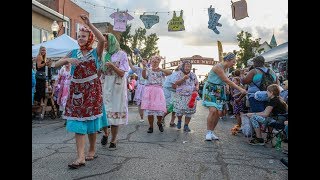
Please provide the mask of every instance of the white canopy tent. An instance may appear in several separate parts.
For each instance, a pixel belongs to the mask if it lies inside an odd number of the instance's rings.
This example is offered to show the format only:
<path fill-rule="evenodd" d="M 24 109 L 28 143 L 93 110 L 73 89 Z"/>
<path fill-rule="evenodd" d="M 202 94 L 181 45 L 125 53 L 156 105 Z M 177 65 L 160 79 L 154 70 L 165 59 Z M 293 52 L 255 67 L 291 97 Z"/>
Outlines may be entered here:
<path fill-rule="evenodd" d="M 270 63 L 275 61 L 279 61 L 288 60 L 288 42 L 286 42 L 266 52 L 261 54 L 265 59 L 266 64 L 267 63 Z M 253 64 L 252 59 L 254 58 L 252 58 L 248 60 L 248 65 L 252 65 Z"/>
<path fill-rule="evenodd" d="M 36 57 L 38 54 L 40 46 L 42 46 L 46 47 L 47 55 L 48 58 L 57 58 L 66 56 L 71 50 L 79 48 L 79 46 L 76 40 L 65 34 L 62 35 L 52 40 L 39 44 L 32 46 L 32 57 Z"/>

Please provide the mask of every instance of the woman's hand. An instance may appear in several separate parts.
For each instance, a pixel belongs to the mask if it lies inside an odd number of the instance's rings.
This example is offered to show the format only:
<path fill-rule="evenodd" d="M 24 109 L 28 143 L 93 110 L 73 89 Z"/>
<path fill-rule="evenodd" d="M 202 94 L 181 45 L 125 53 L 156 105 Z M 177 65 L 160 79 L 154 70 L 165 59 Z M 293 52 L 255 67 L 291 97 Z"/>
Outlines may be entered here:
<path fill-rule="evenodd" d="M 251 117 L 255 114 L 253 113 L 248 113 L 244 115 L 248 116 L 250 118 Z"/>
<path fill-rule="evenodd" d="M 67 62 L 72 64 L 73 65 L 79 65 L 80 61 L 77 59 L 73 58 L 69 58 L 68 57 Z"/>
<path fill-rule="evenodd" d="M 189 75 L 184 75 L 183 79 L 185 80 L 189 79 Z"/>
<path fill-rule="evenodd" d="M 84 22 L 87 26 L 88 25 L 90 24 L 90 21 L 87 15 L 85 14 L 81 14 L 80 17 Z"/>
<path fill-rule="evenodd" d="M 243 94 L 247 94 L 247 91 L 245 89 L 241 88 L 240 92 Z"/>
<path fill-rule="evenodd" d="M 108 68 L 114 68 L 114 67 L 113 63 L 109 62 L 108 62 L 104 65 Z"/>

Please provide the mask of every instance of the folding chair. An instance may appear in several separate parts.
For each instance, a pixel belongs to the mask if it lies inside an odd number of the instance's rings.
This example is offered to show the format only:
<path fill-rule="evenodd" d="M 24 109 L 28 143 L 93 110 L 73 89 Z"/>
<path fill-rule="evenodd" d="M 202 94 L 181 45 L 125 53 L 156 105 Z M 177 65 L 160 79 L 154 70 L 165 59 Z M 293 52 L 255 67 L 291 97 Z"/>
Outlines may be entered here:
<path fill-rule="evenodd" d="M 267 134 L 267 138 L 266 143 L 272 140 L 273 138 L 278 136 L 279 135 L 280 135 L 282 140 L 284 136 L 285 137 L 284 129 L 285 127 L 284 121 L 288 120 L 288 113 L 284 113 L 286 114 L 280 114 L 276 116 L 272 117 L 275 121 L 268 123 L 266 127 L 267 127 L 268 131 Z M 276 130 L 276 132 L 273 131 Z"/>

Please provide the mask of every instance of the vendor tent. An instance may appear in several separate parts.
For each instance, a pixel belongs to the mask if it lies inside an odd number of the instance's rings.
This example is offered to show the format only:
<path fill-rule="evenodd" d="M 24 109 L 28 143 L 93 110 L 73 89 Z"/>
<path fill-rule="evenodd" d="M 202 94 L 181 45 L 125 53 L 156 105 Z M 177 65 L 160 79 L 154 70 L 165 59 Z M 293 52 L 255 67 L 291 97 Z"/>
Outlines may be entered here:
<path fill-rule="evenodd" d="M 62 35 L 52 40 L 39 44 L 32 46 L 32 57 L 36 57 L 38 54 L 40 46 L 42 46 L 46 47 L 47 55 L 48 58 L 63 57 L 67 55 L 71 50 L 80 48 L 76 40 L 65 34 Z"/>
<path fill-rule="evenodd" d="M 265 62 L 268 63 L 272 62 L 277 61 L 287 60 L 288 58 L 288 42 L 286 42 L 266 52 L 261 54 L 265 59 Z M 252 65 L 252 59 L 254 58 L 252 58 L 248 60 L 248 65 Z"/>

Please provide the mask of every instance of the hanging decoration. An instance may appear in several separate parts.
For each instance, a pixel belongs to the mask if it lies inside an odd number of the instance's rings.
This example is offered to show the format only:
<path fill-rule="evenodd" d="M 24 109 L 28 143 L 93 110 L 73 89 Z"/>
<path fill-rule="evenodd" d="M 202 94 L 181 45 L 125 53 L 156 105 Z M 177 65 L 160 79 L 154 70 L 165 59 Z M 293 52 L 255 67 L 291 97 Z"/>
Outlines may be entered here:
<path fill-rule="evenodd" d="M 208 23 L 208 28 L 212 30 L 217 34 L 221 33 L 217 30 L 216 26 L 222 27 L 221 26 L 223 25 L 219 23 L 218 22 L 221 16 L 220 14 L 215 13 L 215 9 L 214 7 L 213 9 L 211 4 L 210 7 L 208 9 L 209 20 Z"/>
<path fill-rule="evenodd" d="M 184 31 L 185 29 L 183 17 L 183 10 L 180 11 L 180 15 L 181 16 L 177 17 L 175 11 L 173 12 L 173 16 L 171 20 L 168 21 L 168 30 L 169 32 L 176 31 Z"/>
<path fill-rule="evenodd" d="M 232 18 L 236 20 L 240 20 L 244 18 L 249 17 L 247 11 L 247 5 L 246 0 L 239 0 L 241 1 L 233 2 L 231 1 L 232 5 L 231 3 L 232 14 Z"/>
<path fill-rule="evenodd" d="M 114 25 L 113 30 L 115 31 L 124 32 L 126 29 L 127 22 L 128 20 L 132 20 L 135 18 L 129 14 L 128 11 L 119 11 L 117 8 L 117 12 L 112 13 L 110 16 L 110 17 L 114 19 Z"/>
<path fill-rule="evenodd" d="M 142 15 L 140 15 L 140 18 L 144 25 L 146 29 L 150 29 L 153 25 L 159 23 L 159 16 L 155 15 L 145 15 L 145 13 Z"/>

